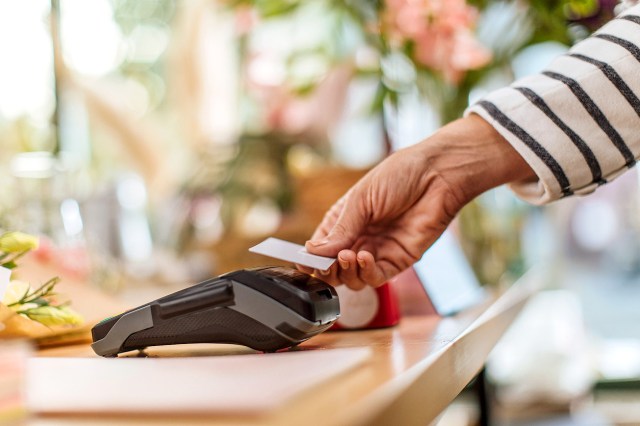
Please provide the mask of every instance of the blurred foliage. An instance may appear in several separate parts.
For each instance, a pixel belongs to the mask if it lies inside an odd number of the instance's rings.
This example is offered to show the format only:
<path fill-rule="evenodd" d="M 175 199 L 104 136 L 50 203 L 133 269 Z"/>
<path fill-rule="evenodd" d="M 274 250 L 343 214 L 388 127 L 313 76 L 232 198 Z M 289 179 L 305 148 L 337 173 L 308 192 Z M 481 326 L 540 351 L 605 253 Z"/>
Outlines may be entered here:
<path fill-rule="evenodd" d="M 285 61 L 287 76 L 283 83 L 286 93 L 301 97 L 311 95 L 323 78 L 316 75 L 299 77 L 295 72 L 298 64 L 310 58 L 322 57 L 326 76 L 332 68 L 345 64 L 356 67 L 354 76 L 378 79 L 378 89 L 371 106 L 371 113 L 381 114 L 386 105 L 394 105 L 403 94 L 417 88 L 439 113 L 442 124 L 459 117 L 468 104 L 470 92 L 495 71 L 510 75 L 510 63 L 514 56 L 525 47 L 547 41 L 556 41 L 569 46 L 579 35 L 589 31 L 576 31 L 572 27 L 603 13 L 602 8 L 612 9 L 613 5 L 595 0 L 500 0 L 470 0 L 466 3 L 478 9 L 480 22 L 484 13 L 492 13 L 499 8 L 510 7 L 514 20 L 510 24 L 509 37 L 495 36 L 496 45 L 485 46 L 492 54 L 492 59 L 480 67 L 470 66 L 457 74 L 460 78 L 451 78 L 446 69 L 419 60 L 417 47 L 410 37 L 399 44 L 396 37 L 403 32 L 389 23 L 390 2 L 363 0 L 316 0 L 312 2 L 301 0 L 219 0 L 222 4 L 246 19 L 248 12 L 253 16 L 250 24 L 243 27 L 238 44 L 241 56 L 241 74 L 248 67 L 254 52 L 250 51 L 252 34 L 260 34 L 261 25 L 273 24 L 290 25 L 292 21 L 302 25 L 315 25 L 310 31 L 323 27 L 323 32 L 314 43 L 299 48 L 293 39 Z M 290 142 L 283 142 L 283 133 L 267 128 L 261 128 L 255 116 L 248 115 L 246 119 L 248 136 L 240 137 L 237 155 L 223 167 L 224 173 L 213 180 L 195 179 L 204 182 L 219 182 L 208 186 L 209 190 L 219 193 L 226 199 L 242 205 L 241 199 L 255 200 L 267 193 L 284 210 L 290 205 L 286 165 L 283 160 Z M 246 181 L 245 169 L 269 161 L 280 190 L 265 189 L 256 180 Z M 444 14 L 449 7 L 455 8 L 460 25 L 471 25 L 475 14 L 459 3 L 442 5 L 440 9 L 430 9 L 429 2 L 420 3 L 427 16 L 423 25 L 430 26 L 437 17 L 427 14 L 437 10 Z M 245 88 L 245 105 L 251 105 L 251 87 Z M 363 52 L 369 56 L 367 61 L 360 58 Z M 207 184 L 198 184 L 201 189 Z"/>
<path fill-rule="evenodd" d="M 136 57 L 135 52 L 145 48 L 144 44 L 148 42 L 148 38 L 138 36 L 146 31 L 154 31 L 149 37 L 157 37 L 162 34 L 169 38 L 170 25 L 175 14 L 176 0 L 112 0 L 115 21 L 119 27 L 126 41 L 127 53 L 118 70 L 124 77 L 132 79 L 141 84 L 149 94 L 150 109 L 161 106 L 165 98 L 165 62 L 159 58 L 149 61 Z"/>
<path fill-rule="evenodd" d="M 292 205 L 293 190 L 286 160 L 288 152 L 294 141 L 291 136 L 280 134 L 251 135 L 245 134 L 239 140 L 237 146 L 223 148 L 217 147 L 200 155 L 201 161 L 183 188 L 184 192 L 192 197 L 213 196 L 220 197 L 223 201 L 221 216 L 225 224 L 233 224 L 239 206 L 246 208 L 248 204 L 260 199 L 271 199 L 281 210 L 288 210 Z"/>
<path fill-rule="evenodd" d="M 494 72 L 509 73 L 512 58 L 525 47 L 547 41 L 554 41 L 569 45 L 587 34 L 612 16 L 615 0 L 466 0 L 479 11 L 479 20 L 500 6 L 508 6 L 516 10 L 509 37 L 498 37 L 499 45 L 484 45 L 493 53 L 492 61 L 479 68 L 466 70 L 459 80 L 449 82 L 440 71 L 415 60 L 415 46 L 410 43 L 395 45 L 381 29 L 386 2 L 381 0 L 216 0 L 238 14 L 251 10 L 257 16 L 256 22 L 243 33 L 239 31 L 236 43 L 241 59 L 239 73 L 245 80 L 251 54 L 248 50 L 251 33 L 263 24 L 296 21 L 304 29 L 305 25 L 322 23 L 320 36 L 313 43 L 290 49 L 285 60 L 284 94 L 300 97 L 313 95 L 318 85 L 331 70 L 344 65 L 355 67 L 354 77 L 376 78 L 378 82 L 378 91 L 371 105 L 371 113 L 380 114 L 385 106 L 393 106 L 402 95 L 416 88 L 438 109 L 443 123 L 456 119 L 467 106 L 470 93 Z M 184 193 L 194 197 L 202 195 L 223 199 L 221 214 L 226 225 L 232 223 L 238 208 L 267 197 L 285 212 L 293 204 L 292 180 L 286 159 L 291 147 L 298 143 L 322 145 L 326 140 L 319 140 L 317 135 L 292 135 L 262 125 L 252 112 L 261 100 L 259 96 L 252 97 L 250 84 L 244 82 L 241 114 L 246 114 L 244 121 L 244 133 L 233 147 L 212 146 L 199 155 L 199 164 L 182 188 Z M 166 63 L 164 54 L 158 56 L 139 54 L 151 42 L 170 37 L 173 20 L 180 2 L 176 0 L 111 0 L 114 19 L 122 33 L 124 57 L 115 74 L 141 84 L 149 95 L 148 110 L 162 109 L 166 98 Z M 51 144 L 50 130 L 30 128 L 27 123 L 19 120 L 11 124 L 0 123 L 0 127 L 10 127 L 10 141 L 18 148 L 7 151 L 48 150 Z M 312 73 L 298 72 L 312 59 L 320 63 Z"/>
<path fill-rule="evenodd" d="M 379 111 L 386 100 L 396 102 L 398 95 L 415 83 L 424 95 L 435 102 L 440 110 L 442 122 L 448 122 L 458 117 L 467 105 L 469 92 L 494 70 L 508 67 L 511 60 L 517 52 L 530 45 L 551 41 L 569 45 L 594 30 L 594 23 L 601 24 L 612 17 L 616 0 L 467 0 L 468 4 L 475 7 L 481 13 L 498 5 L 508 5 L 518 8 L 522 15 L 519 22 L 515 22 L 524 33 L 513 39 L 514 45 L 502 50 L 487 46 L 493 52 L 493 59 L 481 68 L 468 70 L 460 81 L 453 84 L 442 77 L 439 72 L 412 59 L 411 44 L 407 45 L 399 52 L 389 41 L 386 34 L 380 30 L 382 16 L 385 9 L 385 1 L 351 0 L 346 1 L 332 0 L 318 0 L 313 2 L 315 8 L 321 2 L 331 15 L 321 19 L 333 19 L 332 31 L 326 34 L 325 43 L 316 50 L 329 56 L 328 62 L 337 63 L 352 60 L 355 49 L 345 53 L 345 45 L 349 45 L 348 39 L 356 32 L 364 44 L 378 52 L 381 60 L 393 53 L 400 53 L 412 62 L 414 81 L 394 82 L 394 76 L 385 74 L 384 67 L 380 65 L 357 70 L 362 75 L 378 75 L 380 82 L 380 88 L 373 104 L 372 112 Z M 262 20 L 293 18 L 303 9 L 309 6 L 309 2 L 298 0 L 229 0 L 222 2 L 232 8 L 253 8 Z M 307 84 L 299 88 L 301 94 L 307 94 L 313 90 L 313 84 Z M 304 53 L 298 52 L 293 55 L 300 55 Z"/>
<path fill-rule="evenodd" d="M 166 23 L 172 20 L 175 9 L 175 0 L 112 0 L 114 11 L 114 18 L 125 35 L 130 35 L 137 26 L 146 24 L 160 22 Z"/>
<path fill-rule="evenodd" d="M 395 105 L 402 95 L 416 87 L 437 111 L 443 124 L 458 118 L 467 107 L 471 91 L 495 74 L 512 76 L 511 62 L 518 53 L 529 46 L 552 41 L 569 46 L 583 38 L 611 18 L 617 1 L 611 0 L 467 0 L 480 14 L 479 23 L 489 27 L 494 27 L 495 13 L 504 13 L 512 15 L 504 27 L 490 28 L 495 33 L 485 46 L 491 51 L 492 59 L 481 67 L 465 69 L 461 78 L 452 81 L 439 69 L 425 65 L 416 59 L 416 46 L 411 42 L 400 45 L 394 44 L 384 29 L 386 1 L 348 0 L 318 0 L 313 4 L 323 3 L 328 11 L 321 19 L 332 19 L 332 28 L 316 51 L 328 56 L 327 62 L 334 64 L 350 62 L 358 66 L 356 76 L 376 77 L 379 82 L 378 91 L 372 103 L 371 112 L 379 115 L 387 105 Z M 528 208 L 509 194 L 511 202 L 496 203 L 491 200 L 496 194 L 488 194 L 466 207 L 460 215 L 459 225 L 463 236 L 463 246 L 482 283 L 494 284 L 507 277 L 518 277 L 525 267 L 520 247 L 520 236 Z M 234 8 L 252 7 L 262 20 L 293 18 L 308 6 L 308 2 L 292 0 L 234 0 L 225 3 Z M 354 59 L 362 45 L 377 53 L 377 61 L 361 65 Z M 315 85 L 311 82 L 298 92 L 305 95 L 313 91 Z"/>

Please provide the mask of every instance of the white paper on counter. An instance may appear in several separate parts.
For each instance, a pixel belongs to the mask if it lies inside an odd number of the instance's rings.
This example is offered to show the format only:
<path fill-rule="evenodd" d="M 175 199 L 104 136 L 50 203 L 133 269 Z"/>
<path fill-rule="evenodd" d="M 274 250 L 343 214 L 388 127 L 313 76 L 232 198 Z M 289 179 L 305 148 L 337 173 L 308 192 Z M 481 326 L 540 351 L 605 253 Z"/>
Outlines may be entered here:
<path fill-rule="evenodd" d="M 228 355 L 224 356 L 164 358 L 33 358 L 29 360 L 27 372 L 27 406 L 31 413 L 138 413 L 142 414 L 227 413 L 253 414 L 267 411 L 280 406 L 289 399 L 331 378 L 344 373 L 366 361 L 372 352 L 369 348 L 347 348 L 330 350 L 312 350 L 267 354 Z"/>

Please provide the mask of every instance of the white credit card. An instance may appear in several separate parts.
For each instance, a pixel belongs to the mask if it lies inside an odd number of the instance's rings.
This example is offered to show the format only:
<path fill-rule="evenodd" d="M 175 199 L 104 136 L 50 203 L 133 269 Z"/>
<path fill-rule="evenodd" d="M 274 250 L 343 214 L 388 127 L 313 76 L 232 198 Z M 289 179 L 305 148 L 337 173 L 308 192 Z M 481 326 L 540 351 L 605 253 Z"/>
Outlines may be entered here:
<path fill-rule="evenodd" d="M 329 269 L 336 259 L 327 257 L 320 256 L 308 253 L 304 246 L 279 239 L 271 237 L 249 249 L 250 252 L 257 253 L 274 258 L 291 262 L 300 265 L 309 267 L 323 271 Z"/>

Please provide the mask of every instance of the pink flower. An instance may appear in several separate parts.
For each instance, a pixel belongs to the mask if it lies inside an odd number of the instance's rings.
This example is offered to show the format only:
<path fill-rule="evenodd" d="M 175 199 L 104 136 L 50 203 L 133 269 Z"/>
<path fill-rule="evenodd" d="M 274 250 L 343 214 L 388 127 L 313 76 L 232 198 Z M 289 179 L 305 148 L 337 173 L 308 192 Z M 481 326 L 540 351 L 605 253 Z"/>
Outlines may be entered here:
<path fill-rule="evenodd" d="M 267 106 L 266 117 L 267 124 L 271 130 L 283 132 L 289 134 L 306 134 L 318 137 L 323 141 L 327 136 L 327 132 L 331 131 L 339 120 L 342 112 L 348 85 L 352 77 L 352 66 L 342 66 L 332 70 L 319 82 L 313 93 L 302 97 L 291 92 L 289 87 L 285 85 L 274 89 L 264 101 Z"/>
<path fill-rule="evenodd" d="M 491 52 L 481 45 L 471 32 L 459 32 L 455 34 L 454 49 L 451 56 L 451 64 L 454 69 L 463 70 L 477 69 L 487 64 L 492 58 Z"/>
<path fill-rule="evenodd" d="M 382 19 L 383 31 L 387 36 L 392 46 L 399 47 L 413 42 L 413 56 L 418 63 L 440 73 L 448 82 L 455 84 L 459 82 L 467 70 L 479 68 L 488 63 L 491 58 L 490 52 L 475 39 L 472 31 L 477 19 L 477 11 L 463 0 L 386 0 L 384 14 Z"/>

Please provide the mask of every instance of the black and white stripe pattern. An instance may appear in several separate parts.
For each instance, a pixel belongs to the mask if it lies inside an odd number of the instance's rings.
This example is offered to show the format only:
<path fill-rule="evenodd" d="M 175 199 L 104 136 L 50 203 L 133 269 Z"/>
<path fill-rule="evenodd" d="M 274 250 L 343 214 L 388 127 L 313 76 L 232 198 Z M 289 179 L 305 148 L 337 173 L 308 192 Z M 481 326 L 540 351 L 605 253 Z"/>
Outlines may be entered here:
<path fill-rule="evenodd" d="M 566 76 L 555 72 L 546 71 L 541 74 L 562 82 L 568 87 L 589 114 L 598 125 L 606 134 L 625 159 L 627 166 L 632 166 L 635 161 L 632 153 L 619 134 L 611 124 L 606 116 L 580 85 L 577 81 Z"/>
<path fill-rule="evenodd" d="M 532 90 L 525 87 L 515 87 L 515 89 L 522 93 L 532 103 L 539 109 L 558 127 L 563 131 L 580 151 L 588 165 L 592 174 L 593 182 L 601 183 L 605 183 L 600 166 L 593 152 L 580 136 L 578 135 L 557 116 L 541 97 Z"/>
<path fill-rule="evenodd" d="M 483 108 L 503 127 L 516 136 L 532 150 L 545 164 L 552 172 L 560 185 L 564 196 L 572 195 L 568 179 L 563 169 L 544 147 L 540 144 L 523 129 L 511 120 L 496 107 L 495 105 L 488 101 L 482 101 L 478 104 Z"/>
<path fill-rule="evenodd" d="M 626 15 L 619 18 L 620 19 L 627 20 L 635 23 L 639 25 L 640 25 L 640 16 L 632 15 Z"/>
<path fill-rule="evenodd" d="M 567 54 L 557 59 L 543 73 L 520 80 L 511 86 L 489 94 L 485 99 L 470 107 L 467 112 L 479 114 L 494 126 L 518 151 L 532 167 L 540 179 L 538 183 L 518 183 L 511 186 L 519 195 L 533 203 L 542 203 L 573 194 L 585 194 L 616 177 L 626 169 L 634 166 L 640 155 L 640 6 L 635 6 L 605 26 L 593 36 L 578 44 Z"/>
<path fill-rule="evenodd" d="M 568 56 L 582 60 L 598 67 L 603 73 L 616 87 L 634 109 L 640 118 L 640 101 L 633 91 L 629 87 L 613 67 L 599 60 L 577 53 L 572 53 Z"/>

